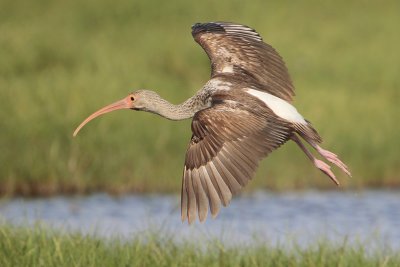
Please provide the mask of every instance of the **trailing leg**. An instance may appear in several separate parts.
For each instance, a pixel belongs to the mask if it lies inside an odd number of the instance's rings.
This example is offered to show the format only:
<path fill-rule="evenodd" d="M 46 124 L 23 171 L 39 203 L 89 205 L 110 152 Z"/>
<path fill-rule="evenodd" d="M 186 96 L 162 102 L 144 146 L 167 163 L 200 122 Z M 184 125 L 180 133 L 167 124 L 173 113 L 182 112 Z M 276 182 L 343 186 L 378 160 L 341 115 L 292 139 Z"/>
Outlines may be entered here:
<path fill-rule="evenodd" d="M 307 156 L 313 163 L 315 166 L 316 167 L 326 174 L 336 185 L 339 185 L 339 181 L 336 178 L 332 171 L 330 166 L 324 162 L 318 159 L 306 148 L 297 135 L 293 133 L 291 136 L 291 138 L 303 151 Z"/>
<path fill-rule="evenodd" d="M 351 174 L 347 165 L 342 162 L 336 154 L 330 151 L 326 150 L 321 147 L 314 141 L 301 134 L 301 135 L 305 141 L 309 143 L 314 149 L 316 149 L 319 154 L 323 157 L 330 162 L 334 164 L 338 167 L 349 176 L 351 177 Z"/>
<path fill-rule="evenodd" d="M 311 144 L 318 152 L 319 154 L 329 161 L 337 166 L 349 176 L 351 177 L 351 174 L 347 166 L 341 161 L 337 155 L 330 151 L 326 150 L 322 148 L 319 145 L 315 144 L 316 145 Z"/>

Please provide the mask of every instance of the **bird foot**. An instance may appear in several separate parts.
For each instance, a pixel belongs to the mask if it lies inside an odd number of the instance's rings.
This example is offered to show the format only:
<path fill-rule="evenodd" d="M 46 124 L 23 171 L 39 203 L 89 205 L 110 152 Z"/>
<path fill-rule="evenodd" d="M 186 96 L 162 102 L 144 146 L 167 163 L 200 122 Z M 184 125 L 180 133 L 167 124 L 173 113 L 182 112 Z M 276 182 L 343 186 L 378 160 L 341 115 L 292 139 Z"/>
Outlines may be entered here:
<path fill-rule="evenodd" d="M 334 164 L 338 167 L 349 176 L 351 177 L 351 174 L 346 164 L 345 164 L 340 160 L 338 156 L 330 151 L 324 149 L 319 146 L 317 146 L 317 150 L 321 156 L 323 156 L 325 159 Z"/>
<path fill-rule="evenodd" d="M 314 158 L 314 163 L 315 167 L 316 167 L 326 174 L 336 185 L 339 185 L 339 181 L 336 178 L 332 171 L 330 166 L 324 162 L 318 159 Z"/>

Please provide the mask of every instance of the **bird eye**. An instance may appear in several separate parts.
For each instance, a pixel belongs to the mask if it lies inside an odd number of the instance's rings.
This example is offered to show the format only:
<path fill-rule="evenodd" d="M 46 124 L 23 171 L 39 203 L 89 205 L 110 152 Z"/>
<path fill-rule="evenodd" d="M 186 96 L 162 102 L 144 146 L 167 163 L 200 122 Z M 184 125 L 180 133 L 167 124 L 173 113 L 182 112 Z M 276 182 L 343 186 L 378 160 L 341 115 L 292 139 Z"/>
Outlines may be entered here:
<path fill-rule="evenodd" d="M 132 95 L 130 98 L 131 101 L 134 101 L 135 99 Z"/>

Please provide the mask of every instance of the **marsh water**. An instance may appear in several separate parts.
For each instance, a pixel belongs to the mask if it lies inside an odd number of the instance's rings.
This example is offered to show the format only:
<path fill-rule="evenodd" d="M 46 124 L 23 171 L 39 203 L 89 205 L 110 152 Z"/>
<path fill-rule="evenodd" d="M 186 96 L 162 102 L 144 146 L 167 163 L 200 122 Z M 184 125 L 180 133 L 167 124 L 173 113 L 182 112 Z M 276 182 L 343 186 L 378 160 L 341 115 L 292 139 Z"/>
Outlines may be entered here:
<path fill-rule="evenodd" d="M 154 231 L 171 235 L 177 240 L 189 240 L 200 241 L 217 239 L 227 244 L 235 244 L 257 242 L 266 242 L 272 245 L 280 245 L 294 241 L 303 247 L 324 239 L 337 243 L 361 243 L 370 247 L 388 247 L 395 250 L 400 249 L 400 191 L 377 191 L 345 192 L 336 191 L 330 192 L 316 191 L 279 193 L 259 192 L 235 197 L 228 208 L 223 208 L 215 220 L 210 215 L 204 224 L 196 223 L 190 226 L 180 221 L 179 195 L 130 195 L 115 197 L 104 194 L 74 197 L 57 197 L 34 199 L 13 198 L 0 200 L 0 223 L 7 223 L 32 226 L 38 223 L 63 231 L 70 231 L 107 237 L 116 236 L 123 238 L 128 238 Z"/>

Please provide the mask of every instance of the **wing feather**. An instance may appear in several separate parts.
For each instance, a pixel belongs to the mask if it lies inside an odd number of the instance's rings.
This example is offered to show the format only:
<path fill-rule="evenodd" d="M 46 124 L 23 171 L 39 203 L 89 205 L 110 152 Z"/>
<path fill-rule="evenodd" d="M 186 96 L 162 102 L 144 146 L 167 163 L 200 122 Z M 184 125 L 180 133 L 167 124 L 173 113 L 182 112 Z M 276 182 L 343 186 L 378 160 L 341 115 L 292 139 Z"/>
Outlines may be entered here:
<path fill-rule="evenodd" d="M 189 223 L 192 223 L 196 218 L 196 196 L 193 185 L 193 181 L 192 177 L 191 170 L 189 170 L 188 169 L 186 179 L 187 177 L 187 184 L 188 204 L 187 214 Z"/>
<path fill-rule="evenodd" d="M 213 217 L 217 215 L 220 209 L 220 204 L 227 207 L 233 195 L 238 193 L 248 182 L 252 177 L 261 159 L 288 140 L 291 130 L 289 126 L 272 115 L 255 113 L 250 110 L 239 109 L 244 107 L 230 107 L 224 104 L 217 104 L 209 108 L 198 112 L 193 119 L 192 126 L 193 134 L 186 154 L 182 190 L 182 220 L 188 219 L 189 223 L 194 222 L 197 214 L 200 221 L 205 221 L 209 208 Z"/>
<path fill-rule="evenodd" d="M 211 181 L 212 179 L 210 175 L 204 166 L 203 166 L 199 168 L 200 173 L 202 173 L 202 178 L 203 188 L 206 188 L 209 201 L 210 210 L 213 217 L 217 214 L 218 214 L 220 207 L 220 199 L 218 194 Z"/>
<path fill-rule="evenodd" d="M 221 195 L 221 201 L 224 206 L 227 206 L 229 203 L 232 196 L 232 194 L 228 186 L 223 179 L 215 166 L 214 161 L 210 161 L 208 165 L 210 166 L 212 172 L 219 189 L 220 189 Z"/>
<path fill-rule="evenodd" d="M 261 37 L 255 30 L 243 25 L 226 22 L 211 22 L 209 23 L 198 23 L 192 26 L 192 34 L 196 42 L 200 44 L 210 58 L 212 70 L 211 77 L 219 75 L 233 75 L 256 85 L 259 90 L 263 90 L 287 101 L 292 101 L 294 94 L 294 88 L 283 59 L 273 47 L 263 41 Z"/>

